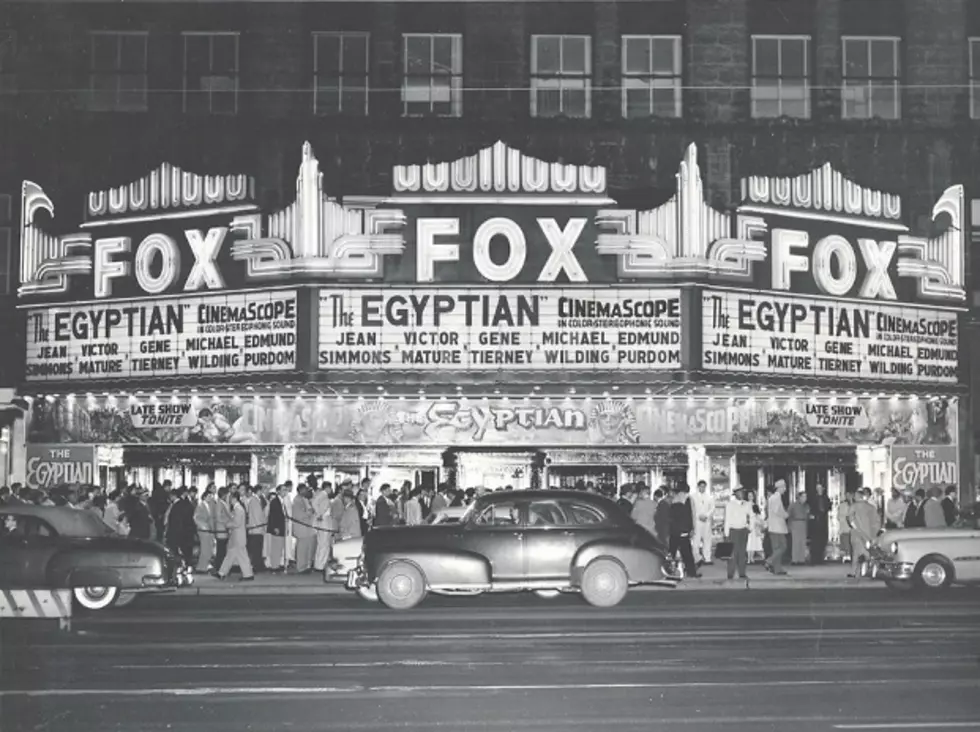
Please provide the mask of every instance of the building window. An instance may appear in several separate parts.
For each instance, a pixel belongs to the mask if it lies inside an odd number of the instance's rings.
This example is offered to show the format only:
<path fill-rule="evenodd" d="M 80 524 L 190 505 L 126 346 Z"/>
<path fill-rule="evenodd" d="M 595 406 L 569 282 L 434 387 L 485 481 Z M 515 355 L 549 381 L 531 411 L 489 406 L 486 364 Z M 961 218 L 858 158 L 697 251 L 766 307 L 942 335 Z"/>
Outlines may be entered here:
<path fill-rule="evenodd" d="M 368 114 L 368 93 L 369 35 L 365 33 L 325 33 L 314 33 L 314 113 L 327 115 L 342 114 L 364 115 Z"/>
<path fill-rule="evenodd" d="M 844 119 L 870 119 L 876 117 L 884 119 L 900 119 L 900 82 L 899 39 L 888 37 L 842 37 L 844 79 L 842 105 Z"/>
<path fill-rule="evenodd" d="M 404 58 L 402 96 L 404 114 L 409 116 L 432 115 L 458 117 L 462 115 L 462 34 L 404 34 L 403 39 Z"/>
<path fill-rule="evenodd" d="M 536 35 L 532 37 L 531 77 L 531 117 L 550 117 L 561 116 L 587 118 L 591 116 L 591 37 L 584 35 Z"/>
<path fill-rule="evenodd" d="M 147 111 L 148 95 L 147 55 L 148 34 L 141 32 L 91 32 L 91 42 L 89 110 L 99 112 L 132 112 Z"/>
<path fill-rule="evenodd" d="M 762 36 L 752 37 L 753 82 L 752 87 L 752 116 L 758 118 L 781 117 L 810 118 L 809 62 L 809 36 Z"/>
<path fill-rule="evenodd" d="M 0 95 L 11 94 L 16 91 L 16 79 L 14 67 L 16 50 L 16 45 L 17 37 L 15 31 L 0 31 Z"/>
<path fill-rule="evenodd" d="M 682 113 L 681 91 L 682 87 L 682 45 L 680 36 L 646 36 L 624 35 L 622 39 L 622 98 L 623 116 L 628 118 L 651 117 L 680 117 Z"/>
<path fill-rule="evenodd" d="M 190 113 L 217 114 L 236 114 L 238 109 L 239 67 L 239 33 L 184 33 L 184 111 Z"/>
<path fill-rule="evenodd" d="M 980 119 L 980 38 L 970 38 L 969 43 L 970 85 L 970 115 L 972 119 Z"/>
<path fill-rule="evenodd" d="M 12 293 L 13 237 L 12 202 L 14 198 L 8 194 L 0 194 L 0 295 L 8 295 Z"/>

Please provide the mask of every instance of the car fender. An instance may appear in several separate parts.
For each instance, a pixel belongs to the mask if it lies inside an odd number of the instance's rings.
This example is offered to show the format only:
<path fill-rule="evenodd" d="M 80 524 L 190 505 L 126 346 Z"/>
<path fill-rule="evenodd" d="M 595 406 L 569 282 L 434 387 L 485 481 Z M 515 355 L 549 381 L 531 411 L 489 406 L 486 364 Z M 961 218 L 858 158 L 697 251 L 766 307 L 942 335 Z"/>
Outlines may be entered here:
<path fill-rule="evenodd" d="M 491 570 L 488 560 L 481 555 L 473 552 L 458 550 L 417 548 L 398 552 L 386 552 L 378 555 L 373 566 L 368 568 L 369 577 L 372 581 L 376 579 L 387 565 L 395 561 L 405 561 L 414 565 L 422 572 L 428 586 L 461 586 L 479 584 L 490 584 Z"/>
<path fill-rule="evenodd" d="M 99 563 L 109 559 L 104 553 L 76 551 L 61 551 L 50 559 L 47 571 L 47 575 L 52 586 L 65 587 L 99 587 L 112 586 L 137 588 L 141 586 L 141 582 L 126 582 L 116 566 L 98 566 Z"/>
<path fill-rule="evenodd" d="M 623 542 L 603 540 L 581 546 L 573 558 L 571 573 L 572 585 L 579 585 L 585 568 L 593 561 L 600 558 L 608 558 L 620 564 L 626 572 L 630 583 L 649 583 L 663 579 L 662 565 L 663 559 L 660 554 L 650 549 Z"/>

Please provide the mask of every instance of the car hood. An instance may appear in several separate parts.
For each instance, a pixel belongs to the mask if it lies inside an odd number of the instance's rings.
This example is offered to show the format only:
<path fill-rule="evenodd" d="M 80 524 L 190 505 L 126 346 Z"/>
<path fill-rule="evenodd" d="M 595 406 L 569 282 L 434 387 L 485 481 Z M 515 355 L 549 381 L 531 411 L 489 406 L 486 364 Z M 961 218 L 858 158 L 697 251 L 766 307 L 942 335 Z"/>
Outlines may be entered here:
<path fill-rule="evenodd" d="M 952 537 L 961 536 L 965 537 L 978 534 L 976 529 L 960 528 L 906 528 L 889 530 L 877 537 L 876 542 L 879 546 L 887 547 L 890 543 L 912 540 L 930 540 L 947 539 Z"/>

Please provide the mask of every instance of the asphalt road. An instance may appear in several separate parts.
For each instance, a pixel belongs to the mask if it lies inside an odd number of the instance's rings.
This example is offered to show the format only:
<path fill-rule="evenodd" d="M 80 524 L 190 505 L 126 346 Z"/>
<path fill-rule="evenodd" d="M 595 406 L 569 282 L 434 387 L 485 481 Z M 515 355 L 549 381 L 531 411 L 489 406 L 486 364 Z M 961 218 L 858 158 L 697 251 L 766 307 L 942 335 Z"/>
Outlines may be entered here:
<path fill-rule="evenodd" d="M 414 612 L 394 613 L 349 597 L 155 597 L 96 618 L 77 619 L 71 634 L 47 627 L 0 626 L 0 731 L 91 732 L 109 730 L 239 732 L 243 730 L 335 731 L 433 730 L 715 732 L 980 729 L 980 592 L 956 590 L 938 600 L 899 596 L 886 590 L 638 592 L 617 609 L 597 611 L 573 596 L 547 600 L 524 596 L 465 599 L 430 598 Z"/>

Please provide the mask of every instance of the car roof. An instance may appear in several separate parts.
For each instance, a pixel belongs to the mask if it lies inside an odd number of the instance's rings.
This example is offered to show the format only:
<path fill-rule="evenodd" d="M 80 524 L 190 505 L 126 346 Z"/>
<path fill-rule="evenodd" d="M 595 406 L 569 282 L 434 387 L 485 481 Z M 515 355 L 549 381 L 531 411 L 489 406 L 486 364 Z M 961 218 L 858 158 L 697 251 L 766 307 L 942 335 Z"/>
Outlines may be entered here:
<path fill-rule="evenodd" d="M 562 489 L 518 489 L 494 491 L 483 496 L 483 500 L 550 500 L 563 499 L 583 501 L 604 506 L 616 505 L 615 501 L 598 494 L 578 490 Z"/>
<path fill-rule="evenodd" d="M 70 507 L 40 506 L 28 504 L 5 504 L 0 507 L 0 514 L 15 516 L 33 516 L 48 522 L 60 535 L 73 536 L 93 536 L 93 516 L 85 511 Z"/>

